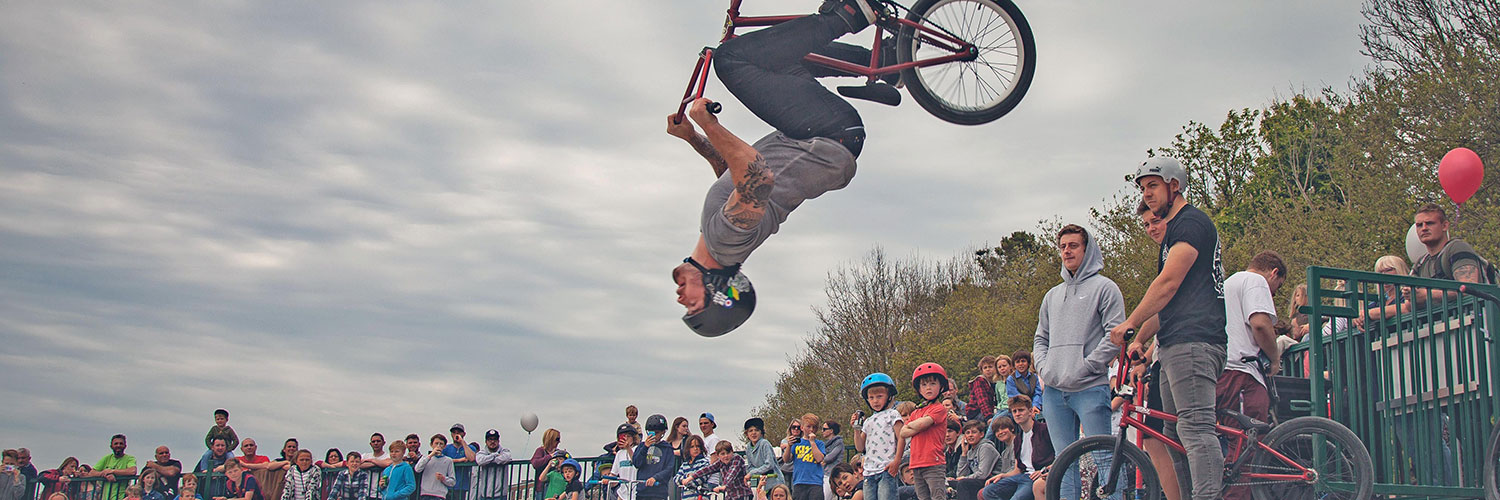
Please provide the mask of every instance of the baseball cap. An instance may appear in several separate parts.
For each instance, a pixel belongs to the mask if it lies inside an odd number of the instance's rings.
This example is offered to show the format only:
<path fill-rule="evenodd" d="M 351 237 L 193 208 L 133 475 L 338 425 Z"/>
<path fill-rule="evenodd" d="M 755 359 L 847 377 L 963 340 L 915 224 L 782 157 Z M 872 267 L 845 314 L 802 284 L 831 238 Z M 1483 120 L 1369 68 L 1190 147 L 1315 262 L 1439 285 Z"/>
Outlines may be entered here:
<path fill-rule="evenodd" d="M 635 435 L 639 435 L 639 433 L 635 427 L 627 423 L 620 425 L 617 429 L 616 435 L 629 434 Z"/>
<path fill-rule="evenodd" d="M 455 423 L 450 427 L 450 431 L 457 430 L 461 432 L 466 432 L 466 431 L 464 427 L 461 423 Z"/>
<path fill-rule="evenodd" d="M 494 429 L 489 429 L 485 435 L 486 439 L 493 438 L 499 439 L 500 433 Z"/>
<path fill-rule="evenodd" d="M 713 414 L 708 412 L 705 412 L 700 415 L 699 419 L 706 419 L 710 421 L 716 429 L 717 425 L 716 420 Z"/>

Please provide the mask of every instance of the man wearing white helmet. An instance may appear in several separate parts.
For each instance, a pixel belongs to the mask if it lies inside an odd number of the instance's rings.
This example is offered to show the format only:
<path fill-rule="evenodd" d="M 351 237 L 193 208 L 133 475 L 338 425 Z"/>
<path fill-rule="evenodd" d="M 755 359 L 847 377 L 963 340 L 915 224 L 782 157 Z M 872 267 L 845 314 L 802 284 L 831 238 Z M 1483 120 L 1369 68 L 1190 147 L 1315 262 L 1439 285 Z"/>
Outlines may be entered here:
<path fill-rule="evenodd" d="M 1124 347 L 1127 330 L 1139 330 L 1127 350 L 1137 357 L 1144 352 L 1144 345 L 1155 336 L 1158 342 L 1158 357 L 1162 367 L 1160 387 L 1165 410 L 1180 417 L 1176 425 L 1165 428 L 1166 434 L 1179 440 L 1186 450 L 1186 457 L 1173 453 L 1173 462 L 1183 491 L 1196 500 L 1218 499 L 1222 486 L 1223 457 L 1215 430 L 1216 383 L 1226 363 L 1226 321 L 1223 288 L 1224 276 L 1216 227 L 1206 213 L 1188 203 L 1182 194 L 1188 183 L 1186 171 L 1175 158 L 1150 158 L 1140 165 L 1134 178 L 1148 208 L 1168 222 L 1158 261 L 1159 273 L 1127 319 L 1109 332 L 1113 342 Z"/>

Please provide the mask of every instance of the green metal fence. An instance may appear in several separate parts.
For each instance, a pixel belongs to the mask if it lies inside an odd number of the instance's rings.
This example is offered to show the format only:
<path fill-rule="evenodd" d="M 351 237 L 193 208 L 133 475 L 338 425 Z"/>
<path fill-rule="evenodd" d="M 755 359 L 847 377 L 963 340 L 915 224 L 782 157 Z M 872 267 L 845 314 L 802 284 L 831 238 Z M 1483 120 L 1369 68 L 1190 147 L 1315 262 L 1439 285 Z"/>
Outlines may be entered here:
<path fill-rule="evenodd" d="M 1310 316 L 1311 330 L 1302 343 L 1289 350 L 1288 374 L 1311 379 L 1311 412 L 1324 414 L 1348 426 L 1365 442 L 1375 463 L 1377 495 L 1416 498 L 1480 498 L 1485 446 L 1500 410 L 1496 389 L 1500 375 L 1493 365 L 1500 357 L 1500 305 L 1458 294 L 1459 282 L 1311 266 L 1308 270 L 1309 305 L 1302 310 Z M 1379 308 L 1390 304 L 1402 309 L 1392 315 Z M 1327 336 L 1322 332 L 1325 323 L 1337 325 Z M 1500 290 L 1484 284 L 1480 288 L 1493 294 Z M 1356 326 L 1355 317 L 1364 319 L 1363 329 Z"/>

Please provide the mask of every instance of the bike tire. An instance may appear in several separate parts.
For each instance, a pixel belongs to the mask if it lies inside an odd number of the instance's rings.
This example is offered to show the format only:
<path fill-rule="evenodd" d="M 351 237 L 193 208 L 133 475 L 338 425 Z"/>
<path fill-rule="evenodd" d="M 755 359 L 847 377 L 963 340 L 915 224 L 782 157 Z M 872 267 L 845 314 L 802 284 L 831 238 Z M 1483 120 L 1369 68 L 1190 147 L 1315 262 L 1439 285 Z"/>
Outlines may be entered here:
<path fill-rule="evenodd" d="M 1500 425 L 1497 425 L 1491 433 L 1486 448 L 1484 467 L 1484 492 L 1487 500 L 1500 500 Z"/>
<path fill-rule="evenodd" d="M 979 53 L 974 61 L 956 61 L 923 68 L 911 68 L 902 71 L 901 81 L 920 106 L 938 118 L 955 124 L 976 125 L 991 122 L 1012 111 L 1025 95 L 1032 81 L 1036 69 L 1035 43 L 1030 27 L 1018 7 L 1010 0 L 921 0 L 911 8 L 905 19 L 924 25 L 943 29 L 973 44 Z M 903 63 L 952 52 L 935 48 L 928 54 L 915 28 L 903 25 L 898 37 L 897 59 Z M 976 9 L 971 13 L 964 13 L 969 8 Z"/>
<path fill-rule="evenodd" d="M 1275 427 L 1266 435 L 1265 442 L 1270 448 L 1317 472 L 1318 479 L 1313 482 L 1279 482 L 1257 485 L 1251 489 L 1255 500 L 1349 499 L 1368 500 L 1373 494 L 1374 471 L 1372 459 L 1359 437 L 1342 424 L 1326 418 L 1311 416 L 1293 418 Z M 1247 472 L 1294 474 L 1296 470 L 1287 466 L 1279 459 L 1265 452 L 1257 452 Z M 1316 460 L 1318 450 L 1325 455 L 1322 460 Z"/>
<path fill-rule="evenodd" d="M 1122 445 L 1121 455 L 1124 459 L 1119 477 L 1132 487 L 1116 490 L 1113 497 L 1134 500 L 1162 500 L 1162 494 L 1157 473 L 1147 454 L 1133 444 L 1127 442 Z M 1094 436 L 1082 438 L 1070 445 L 1058 454 L 1047 477 L 1045 493 L 1047 500 L 1059 500 L 1061 487 L 1068 468 L 1078 464 L 1085 457 L 1103 456 L 1118 459 L 1112 456 L 1118 438 L 1114 436 Z M 1080 485 L 1080 500 L 1104 500 L 1108 498 L 1100 494 L 1099 488 L 1102 484 L 1097 470 L 1089 477 L 1085 467 L 1080 467 L 1080 477 L 1087 481 Z M 1140 486 L 1134 487 L 1138 479 Z"/>

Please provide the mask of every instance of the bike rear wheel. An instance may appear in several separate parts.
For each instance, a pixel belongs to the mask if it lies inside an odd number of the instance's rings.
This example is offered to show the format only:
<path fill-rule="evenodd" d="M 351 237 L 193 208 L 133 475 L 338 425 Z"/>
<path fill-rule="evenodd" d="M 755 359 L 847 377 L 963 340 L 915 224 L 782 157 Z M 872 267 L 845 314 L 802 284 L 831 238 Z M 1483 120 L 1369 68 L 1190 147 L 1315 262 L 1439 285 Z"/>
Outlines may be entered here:
<path fill-rule="evenodd" d="M 1061 498 L 1061 488 L 1070 468 L 1078 468 L 1081 482 L 1079 499 L 1086 500 L 1124 499 L 1129 500 L 1161 500 L 1162 494 L 1157 474 L 1147 454 L 1129 442 L 1122 443 L 1122 450 L 1119 457 L 1113 455 L 1118 438 L 1114 436 L 1092 436 L 1078 440 L 1058 454 L 1048 475 L 1045 492 L 1047 500 L 1057 500 Z M 1117 460 L 1121 461 L 1118 486 L 1112 495 L 1103 495 L 1102 487 L 1107 480 L 1108 470 L 1098 465 Z"/>
<path fill-rule="evenodd" d="M 922 0 L 912 7 L 906 19 L 927 27 L 946 32 L 974 45 L 977 58 L 908 69 L 901 73 L 902 82 L 919 105 L 938 118 L 957 124 L 972 125 L 987 123 L 999 118 L 1014 109 L 1028 90 L 1035 71 L 1035 42 L 1028 23 L 1011 0 Z M 903 63 L 953 54 L 951 50 L 934 46 L 932 37 L 909 26 L 903 26 L 898 37 L 897 58 Z"/>
<path fill-rule="evenodd" d="M 1490 436 L 1486 449 L 1484 467 L 1484 492 L 1487 500 L 1500 500 L 1500 425 L 1496 425 Z"/>
<path fill-rule="evenodd" d="M 1372 496 L 1374 472 L 1371 457 L 1363 444 L 1353 432 L 1341 424 L 1322 417 L 1306 416 L 1292 419 L 1275 427 L 1265 438 L 1266 445 L 1299 465 L 1315 471 L 1317 476 L 1316 481 L 1283 481 L 1257 485 L 1251 489 L 1256 500 L 1346 499 L 1366 500 Z M 1253 461 L 1243 472 L 1278 474 L 1299 474 L 1298 470 L 1271 454 L 1259 450 Z"/>

